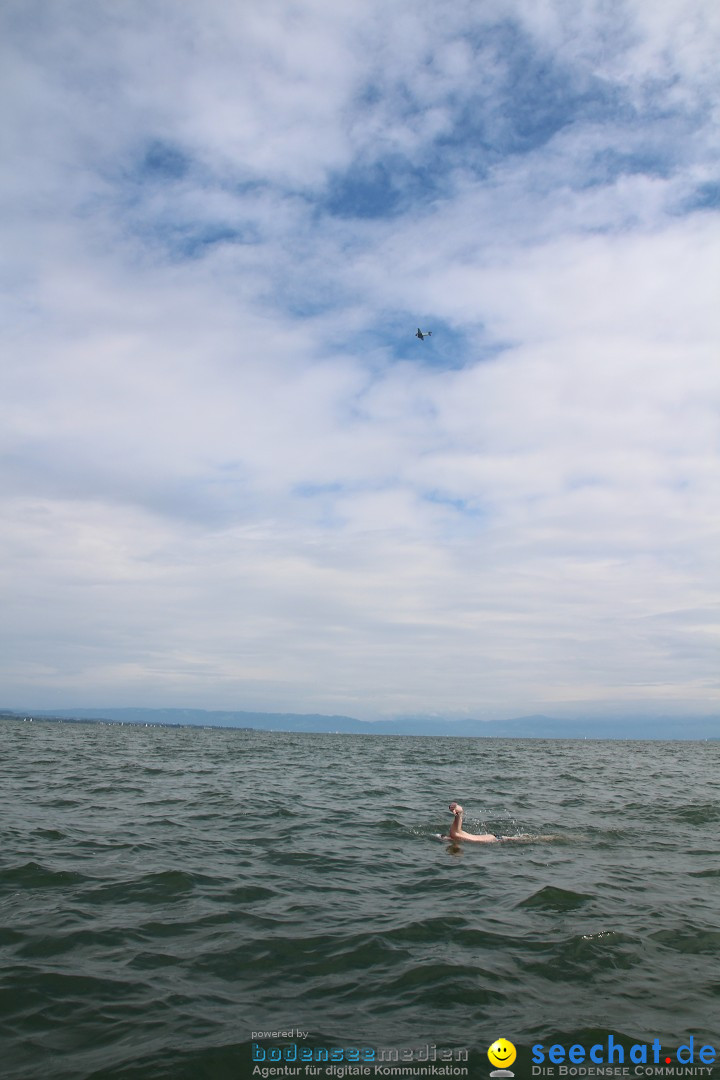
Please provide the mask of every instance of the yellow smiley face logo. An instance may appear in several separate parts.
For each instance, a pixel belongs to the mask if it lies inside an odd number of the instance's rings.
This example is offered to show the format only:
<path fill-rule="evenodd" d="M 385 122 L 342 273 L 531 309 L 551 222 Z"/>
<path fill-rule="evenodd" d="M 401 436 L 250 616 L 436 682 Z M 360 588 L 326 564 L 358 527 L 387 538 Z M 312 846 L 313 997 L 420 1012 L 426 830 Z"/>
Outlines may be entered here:
<path fill-rule="evenodd" d="M 506 1068 L 513 1064 L 516 1058 L 516 1049 L 514 1045 L 504 1038 L 499 1038 L 488 1048 L 488 1058 L 492 1065 L 501 1068 Z"/>

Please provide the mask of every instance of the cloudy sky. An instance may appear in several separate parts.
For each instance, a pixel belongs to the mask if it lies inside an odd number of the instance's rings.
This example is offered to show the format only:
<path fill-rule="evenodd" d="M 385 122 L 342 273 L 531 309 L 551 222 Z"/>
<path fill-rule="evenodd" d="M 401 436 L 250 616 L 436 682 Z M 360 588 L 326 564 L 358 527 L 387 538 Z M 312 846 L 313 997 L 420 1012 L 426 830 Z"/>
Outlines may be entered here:
<path fill-rule="evenodd" d="M 720 12 L 714 0 L 347 0 L 100 0 L 6 0 L 2 15 L 3 337 L 0 452 L 1 706 L 145 705 L 348 713 L 365 719 L 410 714 L 499 717 L 523 714 L 711 713 L 720 701 L 720 171 Z"/>

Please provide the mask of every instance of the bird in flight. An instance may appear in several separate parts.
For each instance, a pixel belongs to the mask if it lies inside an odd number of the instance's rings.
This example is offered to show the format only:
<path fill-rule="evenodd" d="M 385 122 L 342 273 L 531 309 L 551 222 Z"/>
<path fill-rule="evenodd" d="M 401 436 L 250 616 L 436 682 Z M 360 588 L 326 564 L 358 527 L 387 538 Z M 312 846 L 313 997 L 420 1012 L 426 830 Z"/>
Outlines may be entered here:
<path fill-rule="evenodd" d="M 422 341 L 426 337 L 431 336 L 432 331 L 422 331 L 419 327 L 415 335 L 415 336 Z"/>

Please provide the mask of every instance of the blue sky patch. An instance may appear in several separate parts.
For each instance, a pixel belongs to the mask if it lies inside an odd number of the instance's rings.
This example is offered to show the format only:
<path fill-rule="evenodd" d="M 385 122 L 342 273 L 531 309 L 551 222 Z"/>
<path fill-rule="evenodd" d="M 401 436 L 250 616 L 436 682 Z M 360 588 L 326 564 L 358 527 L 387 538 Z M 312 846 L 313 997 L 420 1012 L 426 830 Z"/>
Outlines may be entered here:
<path fill-rule="evenodd" d="M 160 139 L 151 141 L 141 159 L 138 171 L 139 179 L 165 182 L 183 179 L 190 169 L 190 158 L 179 147 Z"/>
<path fill-rule="evenodd" d="M 709 182 L 699 185 L 696 189 L 692 197 L 687 201 L 687 209 L 700 210 L 717 209 L 720 205 L 720 181 L 716 182 Z"/>
<path fill-rule="evenodd" d="M 507 21 L 478 35 L 475 41 L 477 65 L 487 65 L 492 91 L 481 82 L 480 90 L 470 89 L 456 105 L 453 133 L 439 139 L 440 145 L 462 151 L 463 161 L 481 170 L 508 154 L 526 153 L 546 143 L 563 128 L 581 119 L 592 122 L 618 109 L 618 93 L 598 78 L 580 74 L 560 58 L 541 51 L 516 24 Z"/>
<path fill-rule="evenodd" d="M 425 166 L 418 166 L 399 155 L 394 154 L 383 161 L 368 165 L 355 164 L 345 172 L 336 174 L 331 179 L 325 196 L 320 205 L 321 210 L 335 216 L 351 218 L 368 219 L 392 217 L 406 212 L 409 206 L 428 202 L 439 194 L 441 187 L 441 177 L 437 168 L 437 159 L 434 154 Z"/>
<path fill-rule="evenodd" d="M 486 512 L 476 500 L 452 496 L 437 489 L 421 493 L 424 501 L 448 508 L 465 517 L 477 519 L 485 516 Z"/>

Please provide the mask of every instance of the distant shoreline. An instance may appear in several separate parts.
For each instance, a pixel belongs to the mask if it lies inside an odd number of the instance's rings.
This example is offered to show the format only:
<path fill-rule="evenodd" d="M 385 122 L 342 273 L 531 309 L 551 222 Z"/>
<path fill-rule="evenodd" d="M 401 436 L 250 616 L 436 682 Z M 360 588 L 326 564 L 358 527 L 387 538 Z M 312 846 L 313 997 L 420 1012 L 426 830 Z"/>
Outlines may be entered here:
<path fill-rule="evenodd" d="M 187 728 L 211 728 L 217 730 L 259 731 L 292 734 L 313 734 L 512 739 L 612 741 L 720 741 L 720 718 L 715 717 L 592 720 L 563 721 L 543 716 L 525 717 L 503 721 L 450 721 L 406 720 L 362 721 L 351 717 L 310 714 L 255 713 L 236 711 L 216 711 L 192 709 L 100 708 L 95 709 L 41 710 L 0 710 L 0 720 L 20 722 L 108 724 L 141 727 Z"/>

